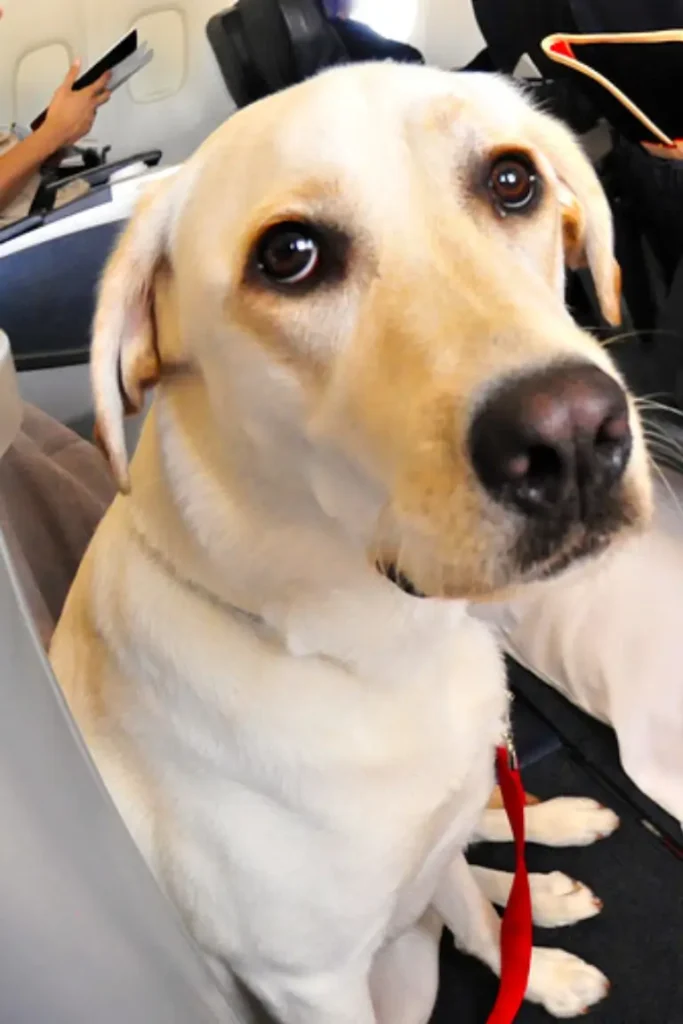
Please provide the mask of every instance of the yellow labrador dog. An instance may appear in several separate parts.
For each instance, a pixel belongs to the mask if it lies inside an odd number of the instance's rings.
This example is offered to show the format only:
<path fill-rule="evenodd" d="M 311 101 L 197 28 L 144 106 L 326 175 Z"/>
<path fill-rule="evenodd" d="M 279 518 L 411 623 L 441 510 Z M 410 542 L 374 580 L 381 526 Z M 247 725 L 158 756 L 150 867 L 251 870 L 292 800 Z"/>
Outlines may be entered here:
<path fill-rule="evenodd" d="M 474 837 L 510 838 L 502 811 L 487 806 L 507 704 L 503 663 L 489 632 L 471 613 L 473 605 L 557 572 L 646 522 L 650 507 L 648 464 L 637 414 L 608 355 L 572 321 L 563 301 L 564 264 L 589 263 L 606 319 L 619 320 L 619 286 L 608 208 L 594 173 L 569 131 L 536 110 L 504 79 L 379 63 L 334 70 L 235 114 L 135 214 L 105 272 L 95 321 L 92 366 L 100 436 L 122 488 L 83 561 L 54 639 L 51 661 L 104 779 L 145 858 L 221 978 L 234 971 L 283 1024 L 420 1024 L 430 1018 L 437 988 L 437 942 L 445 924 L 460 947 L 499 970 L 499 920 L 491 901 L 505 903 L 509 877 L 468 867 L 463 852 Z M 559 1017 L 574 1016 L 604 996 L 608 982 L 597 969 L 558 949 L 534 950 L 528 996 Z M 549 843 L 589 843 L 617 826 L 614 815 L 588 800 L 559 800 L 528 808 L 530 838 Z M 553 874 L 532 879 L 537 920 L 564 925 L 597 912 L 598 903 L 585 888 Z M 129 472 L 122 422 L 154 385 L 155 399 Z"/>

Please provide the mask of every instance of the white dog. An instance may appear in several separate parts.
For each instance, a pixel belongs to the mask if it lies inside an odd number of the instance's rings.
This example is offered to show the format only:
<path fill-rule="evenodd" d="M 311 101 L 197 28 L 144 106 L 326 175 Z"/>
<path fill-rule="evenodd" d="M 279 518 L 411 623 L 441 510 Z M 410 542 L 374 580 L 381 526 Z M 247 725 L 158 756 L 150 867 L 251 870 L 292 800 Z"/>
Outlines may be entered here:
<path fill-rule="evenodd" d="M 431 1015 L 437 984 L 437 944 L 445 923 L 461 947 L 499 970 L 499 920 L 490 901 L 506 902 L 509 877 L 470 869 L 462 852 L 475 835 L 509 838 L 502 810 L 486 810 L 506 708 L 505 670 L 495 643 L 469 609 L 516 585 L 549 576 L 645 523 L 651 510 L 648 463 L 637 416 L 608 355 L 573 323 L 563 301 L 564 264 L 589 263 L 606 318 L 618 321 L 620 296 L 609 211 L 596 176 L 568 131 L 533 108 L 503 79 L 379 63 L 336 69 L 239 112 L 137 211 L 104 274 L 94 332 L 93 367 L 99 434 L 123 490 L 101 524 L 72 590 L 51 651 L 55 671 L 112 796 L 160 884 L 179 909 L 220 978 L 233 970 L 283 1024 L 421 1024 Z M 561 950 L 534 950 L 528 996 L 559 1016 L 573 1016 L 605 995 L 607 982 L 599 971 Z M 560 800 L 528 808 L 529 838 L 553 843 L 590 842 L 615 828 L 616 818 L 590 801 Z M 553 874 L 532 879 L 537 920 L 560 925 L 598 911 L 588 890 Z M 122 420 L 156 384 L 155 400 L 129 473 Z"/>

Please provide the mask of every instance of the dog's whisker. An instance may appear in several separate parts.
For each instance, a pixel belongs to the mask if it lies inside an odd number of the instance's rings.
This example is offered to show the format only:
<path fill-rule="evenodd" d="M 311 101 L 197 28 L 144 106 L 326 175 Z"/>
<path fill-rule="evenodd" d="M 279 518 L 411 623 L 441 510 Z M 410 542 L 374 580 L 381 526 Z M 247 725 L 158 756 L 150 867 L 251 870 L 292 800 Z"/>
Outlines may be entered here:
<path fill-rule="evenodd" d="M 657 425 L 651 424 L 644 426 L 644 436 L 654 439 L 658 439 L 665 443 L 674 447 L 675 448 L 681 446 L 681 440 L 668 432 L 657 427 Z"/>
<path fill-rule="evenodd" d="M 628 331 L 616 335 L 610 336 L 600 339 L 603 346 L 607 347 L 639 337 L 639 332 L 635 331 Z"/>
<path fill-rule="evenodd" d="M 646 442 L 649 449 L 656 453 L 660 453 L 666 455 L 679 456 L 683 455 L 683 451 L 679 447 L 672 445 L 663 439 L 655 436 L 646 436 Z"/>
<path fill-rule="evenodd" d="M 678 438 L 659 418 L 655 419 L 647 416 L 643 416 L 643 431 L 653 436 L 658 436 L 666 440 L 678 443 Z"/>
<path fill-rule="evenodd" d="M 683 418 L 683 410 L 677 408 L 662 402 L 655 401 L 650 398 L 642 398 L 634 400 L 638 409 L 649 411 L 656 413 L 664 413 L 679 418 Z"/>
<path fill-rule="evenodd" d="M 655 392 L 647 394 L 636 396 L 634 398 L 635 403 L 673 411 L 680 412 L 680 410 L 665 403 L 656 400 L 657 398 L 662 396 L 665 392 Z"/>
<path fill-rule="evenodd" d="M 652 464 L 657 474 L 664 485 L 676 508 L 682 520 L 683 520 L 683 507 L 679 498 L 663 470 L 653 459 Z"/>
<path fill-rule="evenodd" d="M 678 332 L 672 329 L 660 328 L 646 329 L 648 330 L 638 329 L 632 329 L 628 331 L 621 332 L 616 335 L 610 336 L 602 339 L 602 343 L 607 346 L 620 342 L 632 339 L 641 339 L 647 337 L 663 336 L 678 337 Z"/>
<path fill-rule="evenodd" d="M 680 470 L 683 465 L 683 448 L 679 445 L 672 443 L 670 440 L 655 436 L 645 436 L 646 449 L 653 454 L 660 461 L 664 461 L 673 468 Z"/>
<path fill-rule="evenodd" d="M 672 456 L 666 453 L 659 453 L 653 452 L 651 454 L 653 463 L 655 463 L 659 468 L 664 467 L 669 470 L 679 474 L 683 473 L 683 462 L 677 457 Z"/>
<path fill-rule="evenodd" d="M 649 450 L 670 457 L 679 459 L 683 458 L 683 445 L 675 439 L 663 434 L 652 431 L 644 430 L 644 439 Z"/>
<path fill-rule="evenodd" d="M 673 445 L 668 441 L 656 436 L 645 436 L 647 449 L 655 456 L 666 459 L 669 462 L 673 462 L 676 469 L 679 466 L 683 465 L 683 449 L 679 446 Z"/>
<path fill-rule="evenodd" d="M 683 473 L 683 460 L 678 453 L 673 453 L 666 451 L 651 449 L 649 453 L 652 462 L 660 466 L 664 466 L 678 473 Z"/>
<path fill-rule="evenodd" d="M 612 335 L 605 335 L 606 328 L 604 324 L 581 324 L 584 330 L 597 337 L 601 345 L 605 347 L 632 339 L 641 339 L 649 337 L 662 336 L 678 337 L 678 332 L 671 329 L 662 328 L 642 329 L 635 328 Z"/>
<path fill-rule="evenodd" d="M 643 435 L 646 440 L 653 443 L 659 444 L 662 449 L 683 454 L 683 442 L 661 430 L 656 429 L 651 425 L 644 427 Z"/>

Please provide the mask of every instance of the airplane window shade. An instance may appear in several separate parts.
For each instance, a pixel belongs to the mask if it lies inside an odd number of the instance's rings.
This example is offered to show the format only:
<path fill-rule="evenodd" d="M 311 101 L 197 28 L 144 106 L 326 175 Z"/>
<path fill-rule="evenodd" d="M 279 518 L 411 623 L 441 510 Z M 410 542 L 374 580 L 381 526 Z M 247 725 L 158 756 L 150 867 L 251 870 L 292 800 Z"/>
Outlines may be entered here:
<path fill-rule="evenodd" d="M 408 42 L 414 31 L 419 11 L 419 0 L 355 0 L 352 10 L 352 17 L 356 20 L 366 24 L 375 31 L 384 36 L 399 42 Z"/>

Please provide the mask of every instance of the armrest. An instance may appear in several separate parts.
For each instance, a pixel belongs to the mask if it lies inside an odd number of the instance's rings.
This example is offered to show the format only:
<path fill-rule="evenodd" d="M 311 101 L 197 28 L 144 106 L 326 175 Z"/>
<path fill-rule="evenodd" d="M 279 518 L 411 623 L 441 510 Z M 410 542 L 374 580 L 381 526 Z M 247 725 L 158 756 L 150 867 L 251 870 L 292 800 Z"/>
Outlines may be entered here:
<path fill-rule="evenodd" d="M 0 230 L 0 245 L 22 235 L 39 227 L 43 224 L 44 218 L 44 214 L 31 214 L 11 224 Z"/>
<path fill-rule="evenodd" d="M 54 180 L 62 180 L 75 174 L 105 165 L 111 146 L 106 146 L 100 151 L 93 147 L 85 147 L 73 146 L 66 151 L 64 156 L 54 167 L 51 163 L 44 165 L 43 170 L 45 174 L 45 184 Z M 71 161 L 71 157 L 76 157 L 78 162 Z"/>
<path fill-rule="evenodd" d="M 77 181 L 82 181 L 94 187 L 106 184 L 113 174 L 141 162 L 148 167 L 155 167 L 159 162 L 162 155 L 162 150 L 150 150 L 108 163 L 93 165 L 79 169 L 69 174 L 55 174 L 42 182 L 32 204 L 30 214 L 40 215 L 52 211 L 59 190 Z"/>
<path fill-rule="evenodd" d="M 113 174 L 137 163 L 142 163 L 148 167 L 155 167 L 159 162 L 162 155 L 162 150 L 150 150 L 115 161 L 76 172 L 72 175 L 46 183 L 44 187 L 46 194 L 54 195 L 62 188 L 75 181 L 83 181 L 94 186 L 101 185 L 107 183 Z"/>
<path fill-rule="evenodd" d="M 85 198 L 92 200 L 94 195 L 107 189 L 111 175 L 137 163 L 142 163 L 149 167 L 155 167 L 159 162 L 163 153 L 159 150 L 150 150 L 102 166 L 90 168 L 74 174 L 67 178 L 44 183 L 32 207 L 30 214 L 0 230 L 0 245 L 38 228 L 55 216 L 61 217 L 77 210 Z M 87 197 L 81 196 L 60 207 L 58 211 L 53 211 L 54 203 L 58 191 L 67 184 L 79 180 L 85 181 L 93 187 Z"/>

